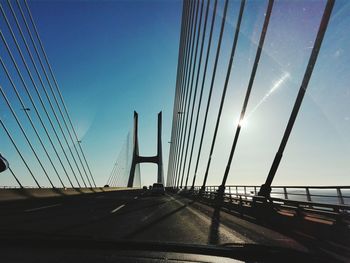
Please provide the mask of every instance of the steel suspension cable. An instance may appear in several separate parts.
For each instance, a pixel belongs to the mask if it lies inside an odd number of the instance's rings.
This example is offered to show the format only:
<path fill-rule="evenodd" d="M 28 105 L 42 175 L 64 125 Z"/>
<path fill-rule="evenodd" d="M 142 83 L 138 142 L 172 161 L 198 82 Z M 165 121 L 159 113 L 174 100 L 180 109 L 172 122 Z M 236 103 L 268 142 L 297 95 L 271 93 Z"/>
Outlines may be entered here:
<path fill-rule="evenodd" d="M 335 1 L 333 0 L 328 0 L 326 5 L 324 11 L 319 27 L 318 31 L 304 75 L 297 97 L 294 105 L 284 133 L 279 147 L 269 171 L 268 176 L 265 182 L 261 187 L 258 195 L 269 197 L 271 190 L 271 185 L 278 168 L 280 162 L 282 158 L 284 150 L 288 141 L 290 134 L 292 130 L 300 108 L 307 88 L 312 75 L 313 70 L 317 60 L 318 54 L 322 44 L 325 33 L 327 29 Z"/>
<path fill-rule="evenodd" d="M 180 154 L 181 148 L 182 136 L 183 124 L 184 120 L 183 115 L 184 111 L 183 109 L 187 99 L 188 88 L 187 79 L 188 74 L 190 70 L 189 65 L 190 54 L 192 53 L 191 47 L 192 39 L 193 24 L 195 9 L 195 1 L 192 1 L 194 7 L 187 11 L 191 14 L 189 15 L 188 22 L 186 38 L 187 45 L 186 46 L 186 55 L 184 63 L 186 65 L 184 66 L 180 85 L 182 86 L 183 94 L 181 103 L 180 114 L 181 118 L 177 124 L 177 135 L 176 133 L 177 143 L 175 165 L 174 173 L 175 173 L 173 185 L 176 187 L 178 187 L 180 177 L 178 171 Z"/>
<path fill-rule="evenodd" d="M 0 33 L 2 40 L 5 45 L 7 51 L 10 56 L 11 60 L 15 67 L 18 75 L 19 76 L 25 90 L 32 104 L 41 124 L 45 131 L 48 137 L 50 136 L 44 123 L 32 96 L 22 75 L 17 64 L 13 55 L 8 45 L 6 40 L 3 35 L 1 31 L 0 32 Z M 23 62 L 30 77 L 33 85 L 37 92 L 38 92 L 36 85 L 27 65 L 22 53 L 20 51 L 20 55 L 22 58 Z M 52 122 L 50 122 L 52 128 L 58 140 L 67 160 L 69 161 L 67 156 L 65 153 L 63 146 L 60 142 L 59 138 Z M 80 185 L 76 177 L 75 177 L 78 183 L 78 184 L 80 188 Z M 73 172 L 75 171 L 73 169 L 70 164 L 70 166 Z M 70 184 L 71 182 L 72 187 L 74 187 L 70 180 L 69 178 Z M 51 120 L 48 115 L 46 112 L 49 120 Z M 18 44 L 16 41 L 14 42 L 17 43 L 16 47 Z M 75 175 L 75 173 L 72 174 Z"/>
<path fill-rule="evenodd" d="M 74 148 L 84 172 L 90 187 L 92 187 L 92 185 L 89 178 L 79 154 L 79 153 L 76 147 L 67 123 L 64 117 L 64 115 L 52 87 L 50 79 L 45 68 L 37 47 L 24 15 L 23 11 L 17 0 L 18 9 L 19 8 L 22 19 L 24 23 L 37 57 L 40 65 L 44 74 L 50 90 L 53 95 L 53 97 L 63 121 L 71 142 Z M 15 20 L 20 33 L 27 50 L 39 79 L 44 91 L 46 97 L 49 103 L 51 109 L 54 114 L 55 119 L 57 122 L 60 130 L 63 136 L 68 148 L 82 180 L 86 188 L 87 186 L 81 172 L 81 171 L 73 154 L 70 148 L 68 141 L 64 132 L 63 131 L 62 125 L 58 117 L 51 100 L 40 75 L 29 48 L 20 25 L 11 5 L 9 0 L 7 0 L 8 4 L 10 7 L 13 16 Z"/>
<path fill-rule="evenodd" d="M 250 95 L 251 91 L 255 78 L 256 73 L 260 59 L 261 54 L 263 47 L 266 34 L 268 27 L 273 6 L 274 0 L 269 0 L 262 29 L 258 46 L 253 66 L 246 93 L 239 120 L 237 125 L 233 143 L 231 149 L 228 161 L 223 178 L 219 191 L 222 193 L 224 193 L 226 181 L 228 176 L 232 161 L 235 150 L 239 136 L 241 128 L 241 123 L 244 118 Z"/>
<path fill-rule="evenodd" d="M 118 160 L 118 156 L 117 155 L 116 160 L 114 164 L 111 172 L 109 177 L 107 181 L 107 185 L 111 185 L 111 183 L 113 179 L 113 175 L 117 165 Z"/>
<path fill-rule="evenodd" d="M 174 181 L 173 185 L 176 186 L 177 178 L 177 172 L 179 155 L 180 145 L 180 137 L 181 127 L 183 119 L 183 113 L 182 106 L 183 108 L 186 92 L 186 87 L 185 82 L 188 66 L 189 57 L 190 53 L 191 39 L 190 35 L 192 30 L 194 10 L 195 1 L 190 1 L 191 5 L 187 12 L 188 13 L 187 18 L 186 35 L 184 36 L 184 40 L 186 44 L 185 49 L 185 55 L 183 61 L 180 82 L 179 84 L 181 92 L 181 99 L 179 104 L 176 127 L 176 153 L 175 158 L 174 175 Z"/>
<path fill-rule="evenodd" d="M 175 123 L 176 123 L 177 112 L 178 108 L 177 107 L 180 96 L 181 96 L 179 86 L 179 82 L 182 63 L 184 39 L 183 35 L 185 30 L 184 24 L 185 18 L 185 13 L 187 6 L 188 1 L 184 1 L 183 8 L 182 16 L 181 29 L 181 34 L 179 48 L 178 62 L 177 71 L 177 78 L 175 87 L 175 96 L 173 109 L 172 130 L 170 144 L 170 150 L 168 166 L 168 173 L 167 186 L 171 186 L 172 176 L 173 159 L 174 155 L 174 150 L 176 127 Z"/>
<path fill-rule="evenodd" d="M 40 48 L 43 54 L 51 76 L 54 81 L 56 90 L 59 96 L 60 100 L 62 104 L 72 130 L 82 155 L 89 172 L 91 178 L 96 188 L 96 184 L 94 178 L 93 178 L 91 170 L 84 153 L 81 145 L 79 142 L 76 132 L 73 125 L 67 108 L 62 95 L 56 79 L 52 69 L 51 64 L 50 64 L 46 53 L 44 48 L 33 18 L 30 9 L 26 0 L 24 1 L 32 26 L 33 26 L 36 37 L 38 40 Z"/>
<path fill-rule="evenodd" d="M 46 177 L 50 183 L 53 188 L 54 186 L 45 168 L 42 163 L 42 162 L 37 153 L 22 125 L 15 112 L 5 93 L 4 92 L 2 87 L 0 85 L 0 92 L 2 95 L 6 103 L 15 119 L 17 124 L 19 127 L 29 146 L 38 162 Z M 5 129 L 7 133 L 7 130 L 3 123 L 4 130 Z M 34 179 L 35 180 L 38 186 L 39 186 L 34 176 L 33 180 Z"/>
<path fill-rule="evenodd" d="M 214 5 L 213 14 L 211 24 L 206 55 L 206 58 L 203 73 L 201 90 L 197 109 L 195 125 L 193 139 L 191 149 L 189 164 L 188 169 L 188 173 L 190 172 L 191 162 L 192 162 L 192 158 L 194 147 L 197 131 L 201 106 L 203 93 L 204 89 L 207 70 L 207 69 L 209 58 L 211 48 L 212 38 L 215 21 L 217 4 L 217 0 L 215 0 Z M 192 190 L 194 187 L 195 182 L 196 178 L 196 173 L 195 171 L 191 188 Z M 200 145 L 199 151 L 201 150 L 201 146 Z M 197 163 L 196 167 L 197 165 L 198 167 L 198 161 Z"/>
<path fill-rule="evenodd" d="M 57 139 L 68 162 L 79 187 L 80 187 L 80 184 L 76 177 L 75 173 L 66 154 L 52 121 L 48 113 L 46 108 L 39 91 L 37 87 L 34 79 L 31 73 L 28 65 L 20 48 L 17 40 L 13 32 L 11 27 L 9 27 L 11 34 L 24 65 L 32 83 L 36 93 L 38 96 L 41 106 L 42 106 L 51 126 Z M 22 75 L 20 72 L 18 65 L 9 47 L 5 38 L 2 33 L 0 31 L 2 40 L 5 45 L 7 51 L 10 56 L 13 63 L 19 76 L 28 96 L 42 125 L 48 137 L 50 136 L 42 119 L 40 115 L 36 105 L 30 93 Z M 6 21 L 8 22 L 7 18 L 4 16 Z M 72 187 L 74 186 L 71 183 Z M 2 7 L 1 10 L 3 11 Z"/>
<path fill-rule="evenodd" d="M 178 155 L 178 165 L 176 171 L 178 177 L 176 187 L 178 188 L 180 185 L 181 174 L 180 174 L 182 162 L 182 152 L 184 137 L 184 130 L 186 122 L 186 120 L 185 113 L 187 117 L 187 111 L 190 95 L 191 97 L 192 90 L 190 86 L 191 72 L 191 71 L 193 64 L 193 55 L 196 31 L 197 19 L 199 4 L 199 0 L 195 1 L 194 0 L 195 6 L 192 18 L 192 24 L 190 34 L 189 58 L 189 62 L 187 65 L 187 69 L 185 73 L 185 79 L 184 83 L 186 91 L 183 104 L 182 112 L 183 112 L 182 116 L 182 120 L 180 124 L 179 150 Z"/>
<path fill-rule="evenodd" d="M 119 184 L 122 186 L 126 185 L 125 178 L 123 178 L 123 174 L 122 174 L 124 169 L 120 166 L 121 167 L 117 167 L 117 169 L 115 171 L 114 181 L 113 185 L 116 186 Z"/>
<path fill-rule="evenodd" d="M 193 117 L 195 104 L 196 102 L 198 87 L 198 83 L 199 73 L 201 66 L 201 61 L 203 48 L 204 44 L 204 39 L 201 44 L 200 53 L 200 57 L 198 63 L 198 67 L 196 80 L 195 85 L 193 98 L 189 123 L 188 136 L 186 146 L 185 155 L 182 174 L 182 181 L 184 177 L 187 160 L 188 149 L 191 136 L 192 126 Z M 200 17 L 198 31 L 196 47 L 195 56 L 195 60 L 194 58 L 195 64 L 193 70 L 192 77 L 191 86 L 193 86 L 194 77 L 196 68 L 197 55 L 198 49 L 201 30 L 202 22 L 203 10 L 204 4 L 204 0 L 203 0 L 201 6 Z M 187 188 L 188 177 L 186 176 L 185 184 L 185 188 Z M 181 183 L 181 188 L 182 186 L 182 182 Z M 203 34 L 204 36 L 204 31 Z"/>
<path fill-rule="evenodd" d="M 18 184 L 19 184 L 20 188 L 24 188 L 18 179 L 14 172 L 11 168 L 10 166 L 9 168 L 8 168 L 10 172 Z"/>
<path fill-rule="evenodd" d="M 24 157 L 18 147 L 16 143 L 10 133 L 8 129 L 2 120 L 0 118 L 0 123 L 3 128 L 5 131 L 5 132 L 9 138 L 15 149 L 18 154 L 19 155 L 23 162 L 30 174 L 33 179 L 38 187 L 38 188 L 42 188 L 41 187 L 34 175 L 27 162 L 24 158 Z M 0 85 L 0 90 L 2 90 L 2 88 Z"/>
<path fill-rule="evenodd" d="M 106 184 L 111 186 L 111 183 L 114 178 L 113 179 L 114 172 L 116 168 L 117 164 L 117 162 L 115 162 L 109 177 Z"/>
<path fill-rule="evenodd" d="M 188 65 L 189 56 L 190 52 L 189 50 L 191 37 L 190 37 L 193 19 L 194 11 L 194 7 L 195 1 L 190 1 L 190 7 L 188 11 L 187 27 L 186 34 L 186 44 L 185 51 L 184 64 L 182 70 L 180 82 L 181 98 L 180 97 L 178 116 L 177 121 L 176 144 L 176 148 L 174 166 L 174 186 L 176 186 L 177 178 L 178 157 L 179 151 L 180 132 L 181 130 L 182 119 L 183 114 L 182 109 L 183 106 L 186 93 L 186 88 L 184 82 L 185 82 Z"/>
<path fill-rule="evenodd" d="M 194 44 L 196 43 L 198 44 L 199 34 L 197 38 L 196 35 L 198 18 L 199 4 L 199 0 L 198 0 L 197 5 L 196 11 L 194 28 L 193 33 L 193 37 L 191 49 L 191 55 L 189 72 L 187 82 L 187 88 L 189 92 L 189 94 L 187 102 L 185 105 L 185 107 L 184 111 L 186 115 L 184 122 L 183 129 L 181 134 L 182 140 L 182 142 L 180 146 L 181 151 L 180 155 L 179 172 L 178 170 L 179 176 L 180 179 L 181 177 L 180 188 L 182 188 L 183 182 L 183 174 L 181 175 L 183 160 L 184 151 L 186 140 L 186 135 L 188 123 L 189 111 L 193 90 L 193 82 L 196 64 L 196 60 L 198 48 L 198 47 L 199 46 Z"/>
<path fill-rule="evenodd" d="M 169 156 L 168 166 L 167 181 L 167 185 L 169 188 L 170 184 L 170 179 L 171 173 L 172 161 L 174 146 L 174 142 L 173 144 L 175 129 L 175 124 L 177 105 L 179 94 L 179 89 L 178 85 L 179 81 L 179 75 L 180 71 L 182 54 L 183 42 L 184 25 L 185 15 L 185 11 L 187 7 L 187 1 L 184 1 L 183 4 L 182 14 L 181 25 L 181 31 L 179 45 L 178 58 L 177 75 L 175 94 L 173 110 L 172 127 Z"/>
<path fill-rule="evenodd" d="M 40 143 L 40 144 L 44 151 L 57 176 L 59 180 L 63 187 L 65 187 L 65 186 L 53 162 L 51 157 L 46 148 L 39 133 L 36 128 L 32 119 L 26 110 L 24 110 L 24 112 L 28 119 L 30 123 L 30 124 L 34 131 Z M 19 101 L 23 109 L 25 109 L 27 108 L 18 91 L 13 81 L 13 80 L 9 74 L 8 70 L 3 61 L 1 57 L 0 58 L 0 62 L 4 70 L 7 77 L 8 78 L 15 93 L 17 98 Z"/>
<path fill-rule="evenodd" d="M 206 127 L 207 119 L 210 105 L 212 94 L 214 84 L 216 75 L 218 61 L 221 47 L 223 33 L 224 31 L 226 16 L 227 12 L 228 0 L 226 0 L 225 3 L 224 11 L 221 22 L 220 32 L 218 42 L 218 44 L 215 57 L 214 65 L 208 97 L 206 109 L 203 126 L 201 136 L 198 154 L 197 157 L 196 165 L 195 170 L 195 176 L 197 173 L 199 162 L 203 141 L 204 136 Z M 213 16 L 216 15 L 214 12 Z"/>
<path fill-rule="evenodd" d="M 240 8 L 238 17 L 236 27 L 234 38 L 231 50 L 230 58 L 223 89 L 218 113 L 215 126 L 214 133 L 212 140 L 211 146 L 207 163 L 207 165 L 203 182 L 202 188 L 204 188 L 205 187 L 211 162 L 217 136 L 217 134 L 221 118 L 222 111 L 226 95 L 228 85 L 230 77 L 234 57 L 237 44 L 240 30 L 240 27 L 244 10 L 245 2 L 245 0 L 241 0 Z"/>
<path fill-rule="evenodd" d="M 62 134 L 67 147 L 69 150 L 71 155 L 80 175 L 84 185 L 85 185 L 86 188 L 86 184 L 83 178 L 81 173 L 74 156 L 69 146 L 69 144 L 66 137 L 64 133 L 60 122 L 47 92 L 41 76 L 39 72 L 33 57 L 20 25 L 10 2 L 8 0 L 8 4 L 10 8 L 11 12 L 21 36 L 22 40 L 24 44 L 31 61 L 34 67 L 34 69 L 41 85 L 45 95 L 49 103 L 51 109 L 54 115 L 56 121 Z M 5 14 L 3 13 L 4 16 L 8 26 L 11 32 L 13 32 L 13 31 L 7 19 Z M 43 107 L 46 114 L 46 116 L 48 116 L 48 112 L 45 105 L 41 103 L 42 107 Z M 38 95 L 40 99 L 40 95 L 38 94 Z"/>

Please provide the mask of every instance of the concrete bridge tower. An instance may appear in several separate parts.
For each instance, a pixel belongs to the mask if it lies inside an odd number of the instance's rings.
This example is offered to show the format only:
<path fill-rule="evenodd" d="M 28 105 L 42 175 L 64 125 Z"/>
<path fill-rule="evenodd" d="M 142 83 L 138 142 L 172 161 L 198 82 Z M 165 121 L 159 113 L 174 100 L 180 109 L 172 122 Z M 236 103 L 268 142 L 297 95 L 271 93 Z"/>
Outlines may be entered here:
<path fill-rule="evenodd" d="M 161 136 L 162 130 L 162 112 L 159 112 L 158 117 L 158 121 L 157 144 L 157 155 L 153 156 L 139 156 L 138 133 L 138 113 L 134 110 L 134 117 L 133 140 L 133 149 L 132 160 L 129 178 L 127 187 L 133 187 L 136 165 L 140 163 L 154 163 L 158 165 L 157 180 L 158 183 L 164 183 L 163 163 L 162 152 L 162 140 Z"/>

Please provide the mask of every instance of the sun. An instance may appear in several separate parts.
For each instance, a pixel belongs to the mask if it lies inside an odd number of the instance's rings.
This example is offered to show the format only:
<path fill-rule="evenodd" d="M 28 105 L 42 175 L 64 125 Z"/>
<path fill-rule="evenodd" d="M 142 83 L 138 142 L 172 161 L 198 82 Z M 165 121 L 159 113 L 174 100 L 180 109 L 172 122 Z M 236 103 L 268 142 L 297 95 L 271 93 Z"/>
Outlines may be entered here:
<path fill-rule="evenodd" d="M 243 127 L 247 127 L 248 123 L 247 118 L 243 118 L 239 121 L 238 125 L 243 128 Z"/>

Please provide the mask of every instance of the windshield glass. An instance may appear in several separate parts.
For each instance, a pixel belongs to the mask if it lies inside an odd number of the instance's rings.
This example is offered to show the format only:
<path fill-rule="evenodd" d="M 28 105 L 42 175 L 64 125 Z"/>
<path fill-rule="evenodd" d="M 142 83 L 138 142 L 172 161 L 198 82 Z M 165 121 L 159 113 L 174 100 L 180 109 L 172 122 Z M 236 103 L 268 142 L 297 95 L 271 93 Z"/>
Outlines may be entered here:
<path fill-rule="evenodd" d="M 0 0 L 0 186 L 0 234 L 5 239 L 11 235 L 28 238 L 61 236 L 149 242 L 172 242 L 178 244 L 229 246 L 233 244 L 252 244 L 284 248 L 311 253 L 323 253 L 341 260 L 348 260 L 350 199 L 350 4 L 346 0 L 257 1 L 253 0 L 49 1 L 16 1 Z M 317 250 L 310 249 L 311 239 L 322 240 L 313 245 Z"/>

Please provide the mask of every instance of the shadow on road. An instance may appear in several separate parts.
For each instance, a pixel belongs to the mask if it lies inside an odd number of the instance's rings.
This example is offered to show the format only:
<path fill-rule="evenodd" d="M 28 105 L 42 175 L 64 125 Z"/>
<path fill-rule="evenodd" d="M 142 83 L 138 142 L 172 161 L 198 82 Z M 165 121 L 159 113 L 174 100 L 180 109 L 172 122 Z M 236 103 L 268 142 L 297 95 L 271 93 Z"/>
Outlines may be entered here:
<path fill-rule="evenodd" d="M 148 224 L 141 227 L 123 237 L 126 239 L 129 239 L 143 232 L 156 225 L 162 221 L 166 219 L 184 209 L 188 206 L 194 203 L 196 201 L 191 201 L 191 202 L 176 209 L 164 215 Z"/>

